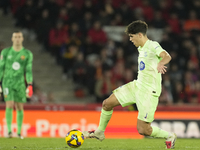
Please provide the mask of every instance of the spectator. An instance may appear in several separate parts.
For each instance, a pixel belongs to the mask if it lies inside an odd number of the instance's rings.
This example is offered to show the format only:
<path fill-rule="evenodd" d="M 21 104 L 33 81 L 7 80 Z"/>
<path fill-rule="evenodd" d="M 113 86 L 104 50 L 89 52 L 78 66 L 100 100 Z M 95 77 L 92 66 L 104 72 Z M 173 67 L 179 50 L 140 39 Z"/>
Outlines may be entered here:
<path fill-rule="evenodd" d="M 186 71 L 184 78 L 184 91 L 187 97 L 187 102 L 190 102 L 190 100 L 192 96 L 193 92 L 194 94 L 195 88 L 195 83 L 193 79 L 192 72 L 190 71 Z"/>
<path fill-rule="evenodd" d="M 198 103 L 200 103 L 200 81 L 196 81 L 198 82 L 195 82 L 195 94 L 197 95 L 198 99 Z"/>
<path fill-rule="evenodd" d="M 83 18 L 81 18 L 79 23 L 80 29 L 85 37 L 87 35 L 87 31 L 92 27 L 93 23 L 93 14 L 90 12 L 86 12 L 85 14 L 84 12 Z"/>
<path fill-rule="evenodd" d="M 65 7 L 62 7 L 59 12 L 58 19 L 59 17 L 59 21 L 60 20 L 65 24 L 69 22 L 69 18 L 68 11 Z"/>
<path fill-rule="evenodd" d="M 149 1 L 147 0 L 143 0 L 142 3 L 142 8 L 143 14 L 145 18 L 145 20 L 148 20 L 146 21 L 151 22 L 153 19 L 154 15 L 154 11 L 152 6 L 151 6 Z"/>
<path fill-rule="evenodd" d="M 63 74 L 63 79 L 70 78 L 72 78 L 72 67 L 74 66 L 75 60 L 76 57 L 79 50 L 78 46 L 74 44 L 70 44 L 72 45 L 68 45 L 68 47 L 66 47 L 63 53 L 62 58 Z"/>
<path fill-rule="evenodd" d="M 189 13 L 189 18 L 185 21 L 183 25 L 183 29 L 186 31 L 196 30 L 200 30 L 200 21 L 198 20 L 196 12 L 193 10 L 192 9 Z"/>
<path fill-rule="evenodd" d="M 176 81 L 175 84 L 175 90 L 174 88 L 173 93 L 174 103 L 176 103 L 181 104 L 186 103 L 187 100 L 186 95 L 184 91 L 184 87 L 182 83 L 178 81 Z"/>
<path fill-rule="evenodd" d="M 172 81 L 172 83 L 175 83 L 175 81 L 182 81 L 182 73 L 183 73 L 179 68 L 177 63 L 171 63 L 170 67 L 170 71 L 169 74 L 170 78 Z"/>
<path fill-rule="evenodd" d="M 69 23 L 77 21 L 79 18 L 79 11 L 75 8 L 73 3 L 71 2 L 73 1 L 68 0 L 70 1 L 66 1 L 65 6 L 65 7 L 68 11 L 69 17 Z"/>
<path fill-rule="evenodd" d="M 161 11 L 157 10 L 156 12 L 155 10 L 154 17 L 154 18 L 151 23 L 154 28 L 157 28 L 162 29 L 166 27 L 166 22 L 163 18 Z"/>
<path fill-rule="evenodd" d="M 200 34 L 198 35 L 197 35 L 195 40 L 197 44 L 196 43 L 197 47 L 196 45 L 197 49 L 198 58 L 200 58 Z"/>
<path fill-rule="evenodd" d="M 106 33 L 102 30 L 101 23 L 99 21 L 95 21 L 93 25 L 93 29 L 92 27 L 88 32 L 88 35 L 91 39 L 92 43 L 96 44 L 98 46 L 103 46 L 103 44 L 105 44 L 107 40 L 107 38 Z"/>
<path fill-rule="evenodd" d="M 180 23 L 178 17 L 178 15 L 177 14 L 172 12 L 170 15 L 169 19 L 167 20 L 169 21 L 167 21 L 171 28 L 173 33 L 178 34 L 180 34 L 181 30 Z"/>
<path fill-rule="evenodd" d="M 4 9 L 3 10 L 3 14 L 5 15 L 9 14 L 8 13 L 9 6 L 10 4 L 8 0 L 1 0 L 0 3 L 0 8 Z"/>
<path fill-rule="evenodd" d="M 159 104 L 169 105 L 173 103 L 173 101 L 171 93 L 167 90 L 165 86 L 162 86 L 162 90 L 161 94 L 159 98 Z"/>
<path fill-rule="evenodd" d="M 35 22 L 37 13 L 36 9 L 37 10 L 34 4 L 34 1 L 32 0 L 27 0 L 25 4 L 26 5 L 23 5 L 21 9 L 18 9 L 17 13 L 16 11 L 16 15 L 17 19 L 16 26 L 18 26 L 28 29 L 33 29 L 35 26 Z"/>
<path fill-rule="evenodd" d="M 76 55 L 76 60 L 72 68 L 73 81 L 77 84 L 79 85 L 77 86 L 82 86 L 82 87 L 86 85 L 86 81 L 87 69 L 86 63 L 84 61 L 84 56 L 82 52 L 78 52 L 77 57 Z"/>
<path fill-rule="evenodd" d="M 56 60 L 57 64 L 61 64 L 61 50 L 60 50 L 62 45 L 66 42 L 65 41 L 68 37 L 68 33 L 64 27 L 63 24 L 63 22 L 59 21 L 58 21 L 55 28 L 52 28 L 49 33 L 49 42 L 51 54 L 56 57 Z"/>
<path fill-rule="evenodd" d="M 30 99 L 30 103 L 47 103 L 47 97 L 46 93 L 42 92 L 40 88 L 36 87 L 34 90 L 34 92 L 31 98 Z"/>
<path fill-rule="evenodd" d="M 196 12 L 197 16 L 197 18 L 200 18 L 200 1 L 198 0 L 194 0 L 192 1 L 193 5 L 192 7 L 195 12 Z"/>
<path fill-rule="evenodd" d="M 104 69 L 103 74 L 102 78 L 101 78 L 96 81 L 95 88 L 96 101 L 99 103 L 101 102 L 111 94 L 113 89 L 113 85 L 111 80 L 112 76 L 111 70 L 105 70 Z"/>
<path fill-rule="evenodd" d="M 56 0 L 47 0 L 44 2 L 44 6 L 43 9 L 48 9 L 49 13 L 49 17 L 50 16 L 52 17 L 50 18 L 56 22 L 59 12 L 60 8 L 59 10 L 60 7 L 57 5 Z"/>
<path fill-rule="evenodd" d="M 174 13 L 178 14 L 178 17 L 182 23 L 182 19 L 183 20 L 186 18 L 187 12 L 186 6 L 187 8 L 187 6 L 183 4 L 184 3 L 180 0 L 175 0 L 173 4 L 172 5 L 171 12 L 176 12 Z"/>
<path fill-rule="evenodd" d="M 116 13 L 110 23 L 111 26 L 123 26 L 124 24 L 122 15 L 120 13 Z"/>
<path fill-rule="evenodd" d="M 18 10 L 21 10 L 22 6 L 25 4 L 26 0 L 10 0 L 10 3 L 11 11 L 15 18 L 16 16 L 17 18 L 16 14 Z M 3 0 L 6 1 L 8 0 Z"/>
<path fill-rule="evenodd" d="M 102 64 L 103 67 L 111 67 L 113 64 L 113 60 L 109 57 L 108 56 L 107 50 L 108 51 L 106 48 L 103 48 L 100 53 L 100 57 Z"/>
<path fill-rule="evenodd" d="M 35 29 L 36 35 L 37 33 L 37 38 L 38 42 L 42 44 L 44 46 L 44 50 L 48 51 L 49 47 L 49 40 L 48 42 L 49 37 L 48 34 L 49 36 L 49 31 L 52 27 L 52 21 L 50 20 L 49 13 L 48 9 L 44 9 L 42 12 L 40 19 L 38 19 Z"/>
<path fill-rule="evenodd" d="M 131 22 L 132 21 L 132 17 L 130 17 L 130 16 L 132 12 L 129 6 L 130 5 L 128 5 L 125 3 L 122 4 L 122 6 L 121 4 L 117 10 L 117 12 L 119 12 L 123 17 L 122 16 L 123 22 L 124 26 L 125 25 Z"/>
<path fill-rule="evenodd" d="M 81 40 L 82 38 L 82 34 L 79 28 L 79 24 L 78 24 L 75 22 L 73 22 L 70 27 L 69 30 L 69 35 L 70 37 L 74 37 Z"/>
<path fill-rule="evenodd" d="M 98 54 L 100 50 L 100 49 L 96 47 L 94 43 L 92 43 L 91 38 L 88 36 L 87 35 L 83 41 L 85 42 L 82 44 L 83 53 L 84 51 L 84 56 L 89 56 L 94 54 Z"/>
<path fill-rule="evenodd" d="M 134 75 L 132 70 L 127 68 L 128 69 L 125 69 L 123 80 L 123 84 L 131 82 L 134 78 Z M 118 82 L 118 84 L 119 84 L 119 83 Z"/>
<path fill-rule="evenodd" d="M 94 2 L 93 4 L 92 0 L 85 0 L 83 6 L 81 8 L 81 13 L 85 14 L 86 13 L 88 12 L 95 15 L 96 12 Z"/>

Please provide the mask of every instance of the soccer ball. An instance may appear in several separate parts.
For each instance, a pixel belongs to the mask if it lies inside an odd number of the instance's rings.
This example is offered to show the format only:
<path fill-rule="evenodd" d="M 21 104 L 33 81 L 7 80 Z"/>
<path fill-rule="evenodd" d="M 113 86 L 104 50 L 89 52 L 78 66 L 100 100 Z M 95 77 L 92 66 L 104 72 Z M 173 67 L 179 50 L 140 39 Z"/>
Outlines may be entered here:
<path fill-rule="evenodd" d="M 69 131 L 66 136 L 65 139 L 66 142 L 70 147 L 75 148 L 79 147 L 83 144 L 84 140 L 84 137 L 81 131 L 77 130 L 74 129 L 74 130 Z"/>

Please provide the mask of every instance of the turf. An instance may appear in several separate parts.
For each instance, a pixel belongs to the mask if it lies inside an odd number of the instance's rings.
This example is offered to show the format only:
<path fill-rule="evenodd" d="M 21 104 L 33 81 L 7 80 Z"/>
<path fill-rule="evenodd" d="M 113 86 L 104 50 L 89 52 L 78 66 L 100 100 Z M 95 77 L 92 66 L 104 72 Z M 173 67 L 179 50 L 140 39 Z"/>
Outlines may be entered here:
<path fill-rule="evenodd" d="M 64 138 L 26 138 L 22 140 L 17 138 L 8 139 L 6 138 L 0 138 L 0 150 L 70 150 L 74 149 L 89 150 L 165 150 L 164 140 L 162 139 L 147 139 L 149 138 L 141 139 L 107 139 L 102 142 L 99 141 L 95 139 L 85 139 L 85 140 L 82 146 L 78 148 L 70 148 L 65 142 Z M 178 139 L 176 143 L 176 150 L 200 150 L 200 144 L 199 139 Z"/>

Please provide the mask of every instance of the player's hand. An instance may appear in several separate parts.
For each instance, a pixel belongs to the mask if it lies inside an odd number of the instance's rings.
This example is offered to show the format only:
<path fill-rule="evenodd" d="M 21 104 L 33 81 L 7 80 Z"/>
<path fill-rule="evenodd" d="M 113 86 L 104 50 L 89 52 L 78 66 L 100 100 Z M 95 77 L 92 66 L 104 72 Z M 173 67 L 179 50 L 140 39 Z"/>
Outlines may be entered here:
<path fill-rule="evenodd" d="M 32 97 L 33 93 L 33 86 L 32 85 L 28 85 L 27 89 L 26 90 L 26 95 L 28 98 Z"/>
<path fill-rule="evenodd" d="M 160 63 L 159 62 L 157 67 L 158 73 L 165 74 L 166 71 L 167 73 L 166 69 L 167 67 L 163 65 L 165 64 Z"/>

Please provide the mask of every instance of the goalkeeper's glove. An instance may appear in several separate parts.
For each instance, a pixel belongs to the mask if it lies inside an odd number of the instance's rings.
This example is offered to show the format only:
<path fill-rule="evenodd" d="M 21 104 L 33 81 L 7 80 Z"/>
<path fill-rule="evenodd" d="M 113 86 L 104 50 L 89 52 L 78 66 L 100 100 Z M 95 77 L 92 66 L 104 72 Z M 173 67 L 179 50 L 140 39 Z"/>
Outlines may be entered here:
<path fill-rule="evenodd" d="M 28 84 L 28 86 L 26 90 L 26 93 L 28 98 L 32 97 L 33 93 L 33 86 L 30 84 Z"/>

